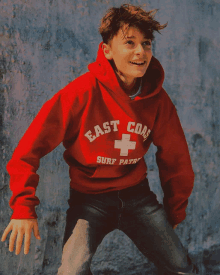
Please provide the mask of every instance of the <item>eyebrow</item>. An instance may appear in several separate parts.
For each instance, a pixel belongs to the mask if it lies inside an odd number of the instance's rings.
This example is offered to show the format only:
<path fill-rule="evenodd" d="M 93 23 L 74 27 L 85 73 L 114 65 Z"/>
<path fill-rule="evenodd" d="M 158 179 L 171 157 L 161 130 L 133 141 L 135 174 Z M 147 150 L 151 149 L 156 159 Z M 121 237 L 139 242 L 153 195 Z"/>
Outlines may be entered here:
<path fill-rule="evenodd" d="M 136 38 L 136 37 L 132 35 L 133 36 L 128 36 L 125 38 Z M 144 35 L 144 39 L 146 39 L 150 40 L 150 38 L 148 38 L 145 36 Z"/>

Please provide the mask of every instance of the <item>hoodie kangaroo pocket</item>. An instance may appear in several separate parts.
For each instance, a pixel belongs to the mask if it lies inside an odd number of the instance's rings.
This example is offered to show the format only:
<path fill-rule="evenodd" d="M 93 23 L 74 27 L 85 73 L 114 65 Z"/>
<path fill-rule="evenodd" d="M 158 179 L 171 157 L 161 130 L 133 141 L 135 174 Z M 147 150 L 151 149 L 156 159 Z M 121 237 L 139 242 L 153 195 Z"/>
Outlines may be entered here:
<path fill-rule="evenodd" d="M 88 177 L 93 178 L 116 178 L 121 177 L 130 172 L 132 169 L 134 165 L 110 165 L 112 166 L 106 165 L 98 165 L 95 170 L 93 174 Z"/>

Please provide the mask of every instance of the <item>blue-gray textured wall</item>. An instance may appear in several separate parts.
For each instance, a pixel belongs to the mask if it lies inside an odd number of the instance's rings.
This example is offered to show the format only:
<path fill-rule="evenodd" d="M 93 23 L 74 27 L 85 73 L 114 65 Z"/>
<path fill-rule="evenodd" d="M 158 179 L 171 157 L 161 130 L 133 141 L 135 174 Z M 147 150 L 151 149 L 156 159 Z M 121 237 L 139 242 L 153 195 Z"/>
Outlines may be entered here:
<path fill-rule="evenodd" d="M 219 165 L 220 126 L 219 80 L 220 40 L 220 0 L 174 0 L 142 1 L 127 1 L 127 3 L 141 5 L 146 9 L 160 8 L 155 18 L 162 23 L 168 22 L 168 27 L 161 31 L 162 35 L 156 34 L 156 40 L 153 47 L 153 52 L 165 68 L 165 80 L 164 87 L 176 106 L 188 143 L 195 174 L 195 184 L 187 210 L 187 218 L 177 227 L 176 231 L 192 257 L 200 268 L 202 274 L 220 274 L 220 215 L 219 211 L 220 201 Z M 99 21 L 110 6 L 120 6 L 124 1 L 74 0 L 0 0 L 0 7 L 0 160 L 0 235 L 10 220 L 11 210 L 8 205 L 11 194 L 9 187 L 9 178 L 5 166 L 23 134 L 45 101 L 50 98 L 63 87 L 83 73 L 87 72 L 87 65 L 95 60 L 101 37 L 98 32 Z M 62 158 L 63 148 L 61 144 L 58 148 L 41 160 L 41 166 L 39 170 L 40 180 L 37 193 L 41 203 L 37 210 L 42 241 L 32 241 L 30 254 L 16 256 L 8 251 L 8 241 L 0 244 L 0 275 L 56 274 L 61 258 L 61 245 L 64 231 L 67 206 L 69 180 L 67 167 Z M 92 271 L 96 274 L 155 274 L 153 265 L 140 253 L 132 242 L 120 230 L 116 230 L 105 237 L 92 260 Z M 161 201 L 162 195 L 155 158 L 156 149 L 152 146 L 146 158 L 149 168 L 149 178 L 151 187 Z"/>

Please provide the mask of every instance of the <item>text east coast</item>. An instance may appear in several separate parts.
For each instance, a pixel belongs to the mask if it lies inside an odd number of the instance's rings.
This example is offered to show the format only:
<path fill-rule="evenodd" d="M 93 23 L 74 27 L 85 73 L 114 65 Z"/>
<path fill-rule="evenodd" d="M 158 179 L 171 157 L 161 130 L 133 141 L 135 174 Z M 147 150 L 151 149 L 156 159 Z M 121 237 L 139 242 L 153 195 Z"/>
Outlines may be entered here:
<path fill-rule="evenodd" d="M 129 157 L 129 152 L 130 152 L 136 149 L 136 141 L 132 141 L 131 138 L 131 134 L 128 133 L 134 133 L 142 136 L 144 141 L 146 140 L 150 133 L 151 132 L 146 125 L 142 125 L 141 123 L 137 123 L 130 121 L 127 124 L 127 132 L 122 134 L 122 136 L 121 140 L 114 140 L 114 149 L 117 149 L 119 153 L 120 157 Z M 94 126 L 94 131 L 89 130 L 85 135 L 89 140 L 91 142 L 92 142 L 97 138 L 102 135 L 109 134 L 107 133 L 113 132 L 117 132 L 118 130 L 118 126 L 120 125 L 120 121 L 118 120 L 111 120 L 113 121 L 105 122 L 103 123 L 102 128 L 99 124 Z M 119 159 L 100 156 L 98 156 L 97 159 L 97 163 L 103 164 L 118 165 L 134 164 L 138 162 L 141 158 L 135 158 L 129 159 L 119 158 Z"/>
<path fill-rule="evenodd" d="M 117 132 L 118 130 L 118 126 L 120 125 L 120 121 L 118 120 L 111 120 L 113 121 L 108 121 L 103 123 L 100 127 L 100 125 L 95 125 L 94 127 L 94 131 L 92 132 L 91 130 L 87 131 L 85 135 L 89 140 L 91 142 L 92 142 L 101 136 L 107 134 L 111 132 Z M 133 121 L 129 121 L 127 124 L 127 132 L 131 133 L 135 133 L 139 135 L 143 136 L 143 142 L 147 139 L 151 131 L 146 125 L 142 125 L 141 123 L 137 123 Z"/>

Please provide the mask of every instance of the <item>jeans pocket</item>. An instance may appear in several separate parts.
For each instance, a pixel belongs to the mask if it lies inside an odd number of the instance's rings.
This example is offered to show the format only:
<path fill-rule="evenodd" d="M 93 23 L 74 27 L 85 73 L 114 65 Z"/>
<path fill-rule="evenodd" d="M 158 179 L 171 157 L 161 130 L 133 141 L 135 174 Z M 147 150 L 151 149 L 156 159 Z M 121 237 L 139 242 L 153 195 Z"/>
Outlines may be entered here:
<path fill-rule="evenodd" d="M 138 196 L 140 197 L 136 196 L 135 199 L 134 197 L 131 203 L 134 206 L 132 207 L 141 208 L 145 207 L 150 209 L 158 209 L 164 206 L 158 202 L 157 197 L 152 191 L 148 191 L 147 189 L 147 192 L 141 192 L 143 193 Z"/>
<path fill-rule="evenodd" d="M 70 188 L 69 197 L 68 201 L 69 207 L 71 207 L 77 204 L 79 204 L 79 202 L 81 202 L 84 195 L 83 193 L 79 192 L 72 188 Z"/>

